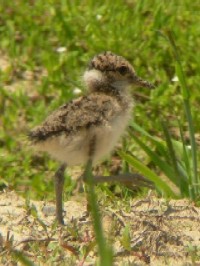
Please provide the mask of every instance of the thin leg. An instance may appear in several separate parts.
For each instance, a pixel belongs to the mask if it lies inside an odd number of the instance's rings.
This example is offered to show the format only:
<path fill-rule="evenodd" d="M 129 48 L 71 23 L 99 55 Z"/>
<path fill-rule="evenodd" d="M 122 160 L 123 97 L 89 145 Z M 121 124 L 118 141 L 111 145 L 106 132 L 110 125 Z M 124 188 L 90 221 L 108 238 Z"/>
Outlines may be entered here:
<path fill-rule="evenodd" d="M 55 175 L 55 185 L 56 203 L 56 218 L 59 224 L 64 224 L 63 215 L 62 197 L 63 195 L 64 177 L 64 173 L 66 166 L 65 164 L 62 164 L 56 172 Z"/>
<path fill-rule="evenodd" d="M 125 173 L 127 174 L 123 174 L 111 176 L 94 176 L 94 184 L 102 183 L 106 182 L 110 183 L 113 182 L 117 182 L 122 183 L 125 185 L 139 186 L 146 187 L 153 189 L 155 188 L 154 183 L 143 176 L 137 173 Z"/>

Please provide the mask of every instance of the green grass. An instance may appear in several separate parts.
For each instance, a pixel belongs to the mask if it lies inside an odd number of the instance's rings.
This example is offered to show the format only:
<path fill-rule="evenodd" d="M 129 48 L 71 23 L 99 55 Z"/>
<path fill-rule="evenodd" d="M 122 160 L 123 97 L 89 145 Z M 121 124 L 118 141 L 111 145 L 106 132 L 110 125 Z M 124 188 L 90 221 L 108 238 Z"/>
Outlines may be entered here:
<path fill-rule="evenodd" d="M 93 221 L 93 226 L 97 244 L 98 245 L 99 259 L 99 265 L 102 266 L 108 266 L 113 265 L 113 253 L 111 247 L 107 244 L 103 231 L 102 224 L 101 220 L 102 220 L 99 210 L 98 205 L 98 201 L 97 196 L 95 191 L 94 180 L 92 174 L 92 163 L 89 161 L 86 166 L 84 175 L 84 179 L 86 182 L 86 190 L 87 198 L 91 214 Z"/>
<path fill-rule="evenodd" d="M 162 177 L 160 177 L 146 167 L 132 156 L 122 153 L 122 157 L 145 176 L 146 176 L 154 182 L 156 187 L 159 192 L 166 196 L 177 197 L 187 197 L 193 200 L 199 200 L 200 190 L 200 176 L 198 170 L 198 160 L 197 156 L 199 155 L 197 144 L 195 138 L 195 128 L 191 108 L 190 92 L 186 80 L 185 74 L 183 70 L 180 54 L 173 35 L 173 31 L 168 31 L 160 34 L 170 43 L 174 56 L 176 73 L 180 84 L 182 96 L 182 105 L 185 112 L 185 123 L 188 129 L 189 135 L 189 145 L 185 142 L 184 137 L 183 127 L 178 118 L 177 119 L 179 131 L 179 141 L 175 140 L 170 133 L 169 127 L 169 123 L 162 121 L 162 114 L 160 117 L 160 121 L 164 134 L 165 140 L 153 137 L 147 132 L 135 123 L 132 123 L 133 130 L 139 131 L 142 135 L 147 137 L 150 142 L 155 145 L 156 149 L 149 147 L 135 135 L 132 131 L 131 134 L 136 143 L 142 148 L 154 163 L 165 175 L 172 184 L 179 190 L 178 193 L 173 192 L 167 184 L 167 181 L 163 182 Z"/>
<path fill-rule="evenodd" d="M 168 183 L 159 178 L 163 175 L 168 176 L 173 183 L 178 187 L 178 178 L 175 173 L 179 173 L 180 168 L 173 159 L 167 171 L 165 165 L 159 169 L 155 156 L 161 159 L 163 143 L 167 145 L 171 158 L 174 154 L 174 143 L 183 145 L 179 156 L 184 159 L 185 169 L 191 173 L 190 190 L 186 193 L 188 183 L 183 182 L 178 197 L 188 196 L 194 199 L 198 199 L 199 187 L 195 185 L 198 181 L 200 155 L 194 137 L 200 130 L 199 93 L 200 53 L 198 49 L 200 45 L 200 37 L 199 17 L 200 7 L 198 1 L 183 0 L 179 1 L 149 1 L 145 0 L 135 1 L 68 1 L 62 0 L 34 1 L 20 0 L 12 1 L 0 0 L 0 114 L 0 185 L 2 189 L 7 186 L 29 198 L 54 200 L 53 175 L 58 164 L 45 155 L 33 153 L 26 143 L 25 136 L 29 129 L 40 123 L 48 114 L 58 106 L 75 97 L 74 89 L 78 87 L 84 92 L 85 88 L 81 81 L 81 76 L 90 58 L 101 51 L 110 50 L 127 58 L 134 66 L 138 75 L 156 84 L 156 89 L 149 91 L 142 89 L 134 92 L 137 104 L 134 110 L 134 124 L 139 125 L 145 134 L 135 128 L 132 123 L 132 135 L 125 139 L 119 153 L 129 157 L 136 158 L 140 164 L 158 184 L 158 191 L 170 197 L 176 196 Z M 69 198 L 75 184 L 69 174 L 66 178 L 65 191 L 65 199 Z M 175 46 L 167 34 L 170 30 L 174 33 Z M 124 169 L 134 170 L 139 169 L 135 166 L 131 168 L 123 161 Z M 154 153 L 154 158 L 144 151 L 144 146 Z M 102 185 L 102 193 L 109 193 L 107 188 Z M 58 52 L 60 47 L 65 47 L 65 52 Z M 178 75 L 180 82 L 172 81 Z M 191 144 L 191 153 L 186 149 Z M 164 162 L 169 162 L 166 156 Z M 172 176 L 169 171 L 175 171 Z"/>
<path fill-rule="evenodd" d="M 111 50 L 128 58 L 134 65 L 139 75 L 155 83 L 158 87 L 150 92 L 143 89 L 139 92 L 151 98 L 146 101 L 138 102 L 135 111 L 135 121 L 143 128 L 154 136 L 160 135 L 164 138 L 159 116 L 168 121 L 168 127 L 177 128 L 177 118 L 183 127 L 183 135 L 187 130 L 179 83 L 171 81 L 176 74 L 175 67 L 175 60 L 169 43 L 160 35 L 159 31 L 173 28 L 181 59 L 182 65 L 190 92 L 191 110 L 195 132 L 199 132 L 199 123 L 200 115 L 198 111 L 199 96 L 198 89 L 198 72 L 200 68 L 196 49 L 199 41 L 199 28 L 195 22 L 198 15 L 196 4 L 185 0 L 181 5 L 168 4 L 164 1 L 154 1 L 153 5 L 147 1 L 129 2 L 122 4 L 119 0 L 114 4 L 104 3 L 104 5 L 89 1 L 84 4 L 73 4 L 69 1 L 47 2 L 38 1 L 32 4 L 28 1 L 17 1 L 12 5 L 6 1 L 2 1 L 0 7 L 1 11 L 0 32 L 1 41 L 0 45 L 1 53 L 6 58 L 8 66 L 1 71 L 0 83 L 1 96 L 0 100 L 1 120 L 0 143 L 2 163 L 0 167 L 1 182 L 23 191 L 25 187 L 33 186 L 32 196 L 39 198 L 47 196 L 53 189 L 52 172 L 56 167 L 55 163 L 40 155 L 36 159 L 26 147 L 23 137 L 29 129 L 41 122 L 49 113 L 59 105 L 74 97 L 73 92 L 75 87 L 85 88 L 79 80 L 90 57 L 103 50 Z M 27 71 L 31 71 L 36 76 L 31 83 L 26 84 L 20 83 L 26 76 Z M 67 52 L 59 53 L 55 51 L 60 47 L 65 47 Z M 35 100 L 30 96 L 36 94 Z M 45 70 L 46 75 L 42 75 Z M 11 92 L 10 87 L 14 88 Z"/>

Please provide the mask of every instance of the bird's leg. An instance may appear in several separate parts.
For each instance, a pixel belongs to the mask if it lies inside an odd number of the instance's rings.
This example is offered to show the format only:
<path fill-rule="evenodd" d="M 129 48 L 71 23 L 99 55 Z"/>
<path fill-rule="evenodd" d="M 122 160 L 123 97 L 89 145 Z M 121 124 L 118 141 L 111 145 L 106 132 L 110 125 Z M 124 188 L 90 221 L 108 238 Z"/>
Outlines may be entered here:
<path fill-rule="evenodd" d="M 63 209 L 62 198 L 63 194 L 64 180 L 64 174 L 66 166 L 65 164 L 62 164 L 58 169 L 55 174 L 55 185 L 56 203 L 56 218 L 59 224 L 64 224 L 63 215 Z"/>
<path fill-rule="evenodd" d="M 123 185 L 134 186 L 141 186 L 150 188 L 154 188 L 154 183 L 143 176 L 137 173 L 126 173 L 128 174 L 124 174 L 109 176 L 94 176 L 94 184 L 102 183 L 106 182 L 110 183 L 113 182 L 117 182 L 125 184 Z"/>
<path fill-rule="evenodd" d="M 96 145 L 96 136 L 94 135 L 90 142 L 89 149 L 89 159 L 86 166 L 85 171 L 83 175 L 83 181 L 87 183 L 87 182 L 91 182 L 91 184 L 93 187 L 95 183 L 96 184 L 106 182 L 117 182 L 125 184 L 123 185 L 134 186 L 141 186 L 150 188 L 154 188 L 154 183 L 143 176 L 137 173 L 130 173 L 117 175 L 109 176 L 92 176 L 92 159 L 95 153 Z"/>

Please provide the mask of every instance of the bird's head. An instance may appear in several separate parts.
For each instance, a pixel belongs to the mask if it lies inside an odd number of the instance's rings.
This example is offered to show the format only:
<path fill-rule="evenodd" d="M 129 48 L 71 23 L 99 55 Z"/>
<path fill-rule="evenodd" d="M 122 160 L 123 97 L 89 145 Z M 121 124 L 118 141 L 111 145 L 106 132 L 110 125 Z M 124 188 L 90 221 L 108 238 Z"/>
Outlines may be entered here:
<path fill-rule="evenodd" d="M 88 68 L 84 74 L 84 79 L 87 85 L 91 91 L 100 91 L 104 88 L 123 89 L 130 85 L 134 85 L 138 87 L 142 87 L 153 88 L 154 86 L 150 83 L 137 76 L 134 69 L 130 63 L 126 59 L 111 52 L 108 51 L 97 55 L 90 61 Z"/>

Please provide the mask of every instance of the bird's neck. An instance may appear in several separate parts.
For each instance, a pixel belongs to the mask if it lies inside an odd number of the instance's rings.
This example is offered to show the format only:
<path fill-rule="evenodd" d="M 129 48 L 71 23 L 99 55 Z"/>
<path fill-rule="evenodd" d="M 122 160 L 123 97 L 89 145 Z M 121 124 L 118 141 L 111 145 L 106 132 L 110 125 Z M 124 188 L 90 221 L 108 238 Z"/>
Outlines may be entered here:
<path fill-rule="evenodd" d="M 102 74 L 101 72 L 94 70 L 90 71 L 86 71 L 84 75 L 84 79 L 89 91 L 89 93 L 95 93 L 104 94 L 117 98 L 117 100 L 122 101 L 126 101 L 131 98 L 130 93 L 129 95 L 128 84 L 126 83 L 121 81 L 111 82 L 106 79 Z"/>

